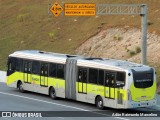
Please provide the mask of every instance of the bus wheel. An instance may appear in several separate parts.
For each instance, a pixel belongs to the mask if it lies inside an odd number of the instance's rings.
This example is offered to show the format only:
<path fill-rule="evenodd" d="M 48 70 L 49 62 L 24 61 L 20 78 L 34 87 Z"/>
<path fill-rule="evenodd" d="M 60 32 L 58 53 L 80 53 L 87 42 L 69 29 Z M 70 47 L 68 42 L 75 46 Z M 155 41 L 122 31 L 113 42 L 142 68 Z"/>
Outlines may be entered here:
<path fill-rule="evenodd" d="M 97 108 L 102 110 L 104 108 L 103 104 L 103 100 L 99 95 L 96 99 L 95 103 L 97 107 Z"/>
<path fill-rule="evenodd" d="M 20 92 L 24 93 L 26 91 L 23 89 L 23 85 L 22 82 L 19 82 L 18 84 L 18 88 Z"/>
<path fill-rule="evenodd" d="M 51 98 L 55 100 L 56 98 L 56 92 L 54 88 L 52 88 L 54 87 L 50 88 L 49 94 Z"/>

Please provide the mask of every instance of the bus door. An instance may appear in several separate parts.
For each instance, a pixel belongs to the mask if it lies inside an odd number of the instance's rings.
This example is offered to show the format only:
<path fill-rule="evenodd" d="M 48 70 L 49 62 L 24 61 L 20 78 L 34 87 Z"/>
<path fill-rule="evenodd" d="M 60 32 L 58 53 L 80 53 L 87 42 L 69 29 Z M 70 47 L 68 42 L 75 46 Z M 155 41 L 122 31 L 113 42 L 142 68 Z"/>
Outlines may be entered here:
<path fill-rule="evenodd" d="M 27 61 L 24 61 L 24 82 L 27 83 L 31 83 L 31 62 Z"/>
<path fill-rule="evenodd" d="M 81 93 L 87 93 L 87 69 L 83 68 L 82 68 L 78 70 L 78 92 Z"/>
<path fill-rule="evenodd" d="M 40 81 L 40 85 L 43 86 L 48 86 L 48 63 L 42 63 L 41 66 Z"/>
<path fill-rule="evenodd" d="M 115 87 L 116 73 L 112 72 L 106 72 L 105 75 L 105 90 L 104 88 L 105 92 L 104 90 L 105 96 L 106 97 L 110 99 L 115 99 Z"/>

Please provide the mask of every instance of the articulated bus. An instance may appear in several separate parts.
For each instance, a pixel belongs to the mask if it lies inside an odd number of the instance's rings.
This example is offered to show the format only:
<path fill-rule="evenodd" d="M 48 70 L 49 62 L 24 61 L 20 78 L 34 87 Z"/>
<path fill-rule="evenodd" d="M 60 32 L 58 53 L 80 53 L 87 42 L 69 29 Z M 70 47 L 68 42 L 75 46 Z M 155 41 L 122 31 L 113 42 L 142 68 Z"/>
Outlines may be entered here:
<path fill-rule="evenodd" d="M 20 51 L 17 51 L 9 55 L 8 60 L 7 81 L 7 85 L 11 87 L 18 88 L 22 92 L 26 91 L 30 91 L 44 94 L 49 95 L 52 99 L 56 99 L 57 97 L 69 99 L 94 104 L 100 109 L 103 109 L 104 107 L 119 108 L 123 109 L 152 106 L 156 105 L 156 73 L 154 68 L 145 65 L 137 64 L 132 62 L 112 59 L 100 58 L 93 58 L 73 55 L 63 54 L 32 50 L 24 50 Z"/>

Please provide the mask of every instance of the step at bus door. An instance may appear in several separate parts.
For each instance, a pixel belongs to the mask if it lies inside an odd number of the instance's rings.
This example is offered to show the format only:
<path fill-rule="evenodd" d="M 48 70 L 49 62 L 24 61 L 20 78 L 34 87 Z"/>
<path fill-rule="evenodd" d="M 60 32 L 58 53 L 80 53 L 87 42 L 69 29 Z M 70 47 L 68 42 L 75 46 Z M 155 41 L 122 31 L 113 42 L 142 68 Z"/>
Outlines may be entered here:
<path fill-rule="evenodd" d="M 46 86 L 47 88 L 48 84 L 48 63 L 42 63 L 41 66 L 40 81 L 40 85 L 42 86 Z"/>
<path fill-rule="evenodd" d="M 31 69 L 32 65 L 31 67 L 31 62 L 29 61 L 24 61 L 24 82 L 27 83 L 31 83 Z"/>
<path fill-rule="evenodd" d="M 105 75 L 105 90 L 104 88 L 105 92 L 104 90 L 105 96 L 106 97 L 110 99 L 115 99 L 115 83 L 116 73 L 112 72 L 106 72 Z"/>
<path fill-rule="evenodd" d="M 85 93 L 86 95 L 87 91 L 87 69 L 83 68 L 80 68 L 78 71 L 78 92 L 81 93 Z"/>

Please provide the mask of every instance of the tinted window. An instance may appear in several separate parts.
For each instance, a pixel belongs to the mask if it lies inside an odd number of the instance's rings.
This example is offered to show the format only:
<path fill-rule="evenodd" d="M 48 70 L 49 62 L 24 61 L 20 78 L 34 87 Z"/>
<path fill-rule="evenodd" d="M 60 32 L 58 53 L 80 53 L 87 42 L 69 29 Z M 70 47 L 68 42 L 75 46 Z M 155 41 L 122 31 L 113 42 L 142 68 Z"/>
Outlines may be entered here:
<path fill-rule="evenodd" d="M 115 73 L 113 72 L 106 72 L 105 75 L 105 86 L 114 87 L 115 79 Z"/>
<path fill-rule="evenodd" d="M 83 82 L 86 83 L 87 83 L 87 69 L 83 69 Z"/>
<path fill-rule="evenodd" d="M 83 73 L 82 69 L 79 69 L 78 72 L 78 82 L 82 82 L 83 80 Z"/>
<path fill-rule="evenodd" d="M 24 65 L 23 64 L 24 68 L 24 72 L 27 73 L 31 73 L 32 64 L 31 61 L 23 61 Z"/>
<path fill-rule="evenodd" d="M 32 62 L 30 62 L 32 61 L 28 62 L 28 73 L 31 73 L 32 66 Z"/>
<path fill-rule="evenodd" d="M 41 75 L 44 76 L 48 76 L 48 64 L 46 63 L 41 63 Z"/>
<path fill-rule="evenodd" d="M 61 78 L 64 79 L 64 65 L 61 64 L 57 64 L 57 78 Z"/>
<path fill-rule="evenodd" d="M 78 73 L 78 82 L 82 82 L 87 83 L 87 69 L 83 68 L 79 68 Z"/>
<path fill-rule="evenodd" d="M 27 61 L 24 61 L 24 72 L 28 72 L 28 66 Z"/>
<path fill-rule="evenodd" d="M 98 72 L 98 70 L 96 69 L 91 69 L 90 67 L 89 72 L 89 83 L 92 83 L 97 84 Z"/>
<path fill-rule="evenodd" d="M 35 74 L 39 74 L 40 72 L 40 62 L 36 61 L 33 61 L 32 64 L 32 73 Z"/>
<path fill-rule="evenodd" d="M 23 69 L 23 60 L 21 59 L 16 59 L 16 71 L 22 71 Z"/>
<path fill-rule="evenodd" d="M 132 69 L 133 75 L 134 86 L 137 88 L 147 88 L 152 86 L 153 85 L 153 81 L 154 73 L 153 69 L 151 69 L 147 71 L 139 71 L 141 72 L 133 70 Z"/>
<path fill-rule="evenodd" d="M 16 59 L 11 57 L 8 59 L 8 70 L 13 71 L 17 70 L 16 69 Z"/>
<path fill-rule="evenodd" d="M 103 85 L 104 83 L 104 70 L 99 70 L 98 83 L 99 85 Z"/>
<path fill-rule="evenodd" d="M 117 72 L 117 76 L 116 81 L 123 82 L 124 84 L 125 80 L 125 73 L 123 72 Z"/>
<path fill-rule="evenodd" d="M 49 68 L 49 76 L 54 77 L 56 77 L 56 64 L 52 63 L 50 63 Z"/>

